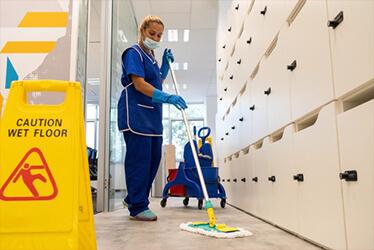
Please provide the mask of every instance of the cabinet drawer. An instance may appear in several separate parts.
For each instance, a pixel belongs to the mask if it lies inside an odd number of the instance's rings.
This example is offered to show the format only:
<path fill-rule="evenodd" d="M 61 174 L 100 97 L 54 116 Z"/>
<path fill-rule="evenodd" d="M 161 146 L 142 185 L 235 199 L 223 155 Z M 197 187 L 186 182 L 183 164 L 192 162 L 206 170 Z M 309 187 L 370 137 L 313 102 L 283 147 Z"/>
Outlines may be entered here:
<path fill-rule="evenodd" d="M 291 95 L 292 119 L 295 120 L 308 113 L 326 104 L 334 98 L 328 35 L 328 31 L 326 27 L 327 18 L 326 15 L 326 5 L 324 1 L 307 1 L 289 28 L 289 40 L 288 57 L 289 64 L 296 60 L 296 68 L 289 70 L 291 83 Z M 287 70 L 287 65 L 285 65 L 283 70 Z"/>
<path fill-rule="evenodd" d="M 341 184 L 338 177 L 339 167 L 337 136 L 335 103 L 331 103 L 326 106 L 318 113 L 318 117 L 313 116 L 303 121 L 296 124 L 297 131 L 294 135 L 294 164 L 297 168 L 297 172 L 303 174 L 305 181 L 300 184 L 298 190 L 299 232 L 301 235 L 332 249 L 345 249 L 345 237 L 343 207 Z"/>
<path fill-rule="evenodd" d="M 331 25 L 339 25 L 334 28 L 328 27 L 330 37 L 334 79 L 336 97 L 339 97 L 374 78 L 374 1 L 367 0 L 345 1 L 339 1 L 327 0 L 328 12 L 328 21 L 340 20 L 338 15 L 341 11 L 343 15 L 342 23 L 336 22 L 330 22 Z"/>
<path fill-rule="evenodd" d="M 341 173 L 351 170 L 357 171 L 357 181 L 349 180 L 342 180 L 343 194 L 347 232 L 348 249 L 374 249 L 374 200 L 373 196 L 374 184 L 373 178 L 374 174 L 374 104 L 374 100 L 370 101 L 338 115 L 338 128 L 341 168 Z"/>

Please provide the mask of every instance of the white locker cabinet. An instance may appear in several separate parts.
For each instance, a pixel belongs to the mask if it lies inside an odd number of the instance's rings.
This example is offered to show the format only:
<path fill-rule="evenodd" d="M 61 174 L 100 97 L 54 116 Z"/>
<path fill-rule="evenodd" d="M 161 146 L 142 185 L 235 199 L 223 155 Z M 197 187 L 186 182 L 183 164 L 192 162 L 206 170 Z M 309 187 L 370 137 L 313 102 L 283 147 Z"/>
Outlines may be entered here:
<path fill-rule="evenodd" d="M 271 136 L 271 142 L 268 146 L 268 167 L 269 171 L 267 175 L 276 177 L 274 184 L 271 186 L 272 200 L 270 205 L 271 209 L 269 220 L 274 223 L 293 232 L 297 232 L 297 189 L 299 184 L 303 180 L 296 175 L 298 174 L 292 161 L 293 155 L 293 139 L 294 129 L 293 125 L 290 125 L 281 132 L 276 133 Z"/>
<path fill-rule="evenodd" d="M 318 114 L 317 121 L 314 116 L 296 124 L 297 131 L 294 135 L 294 146 L 293 150 L 294 158 L 294 165 L 297 169 L 297 173 L 304 175 L 304 182 L 300 183 L 298 190 L 298 202 L 299 220 L 298 233 L 311 240 L 333 249 L 346 249 L 345 240 L 343 207 L 341 183 L 338 177 L 339 169 L 339 161 L 338 154 L 335 101 L 322 108 Z"/>
<path fill-rule="evenodd" d="M 236 45 L 234 54 L 232 58 L 234 64 L 236 65 L 233 71 L 235 85 L 234 89 L 235 93 L 238 93 L 244 85 L 249 77 L 250 73 L 251 73 L 251 69 L 247 64 L 249 58 L 248 56 L 243 49 L 243 43 L 242 38 L 239 38 L 239 39 Z"/>
<path fill-rule="evenodd" d="M 292 23 L 289 28 L 288 44 L 289 48 L 287 49 L 288 55 L 287 57 L 289 61 L 287 65 L 282 65 L 284 71 L 289 71 L 291 82 L 291 95 L 292 117 L 295 120 L 325 104 L 332 100 L 334 96 L 332 80 L 331 65 L 329 45 L 328 30 L 326 27 L 327 20 L 326 11 L 326 1 L 307 1 Z M 294 61 L 296 64 L 292 67 Z"/>
<path fill-rule="evenodd" d="M 246 203 L 246 211 L 247 211 L 254 214 L 255 216 L 257 213 L 257 209 L 259 196 L 258 192 L 259 188 L 258 169 L 256 169 L 255 162 L 256 164 L 255 157 L 255 152 L 256 150 L 254 145 L 251 145 L 249 149 L 248 157 L 249 167 L 250 165 L 249 172 L 249 181 L 248 185 L 249 191 L 249 198 L 247 202 Z M 257 162 L 259 161 L 257 155 Z"/>
<path fill-rule="evenodd" d="M 267 105 L 269 96 L 271 93 L 271 89 L 269 83 L 265 81 L 267 72 L 264 72 L 261 64 L 259 70 L 256 76 L 251 83 L 252 95 L 253 99 L 253 103 L 250 108 L 253 113 L 253 130 L 254 142 L 266 136 L 268 132 Z"/>
<path fill-rule="evenodd" d="M 233 17 L 233 26 L 238 27 L 237 34 L 243 23 L 245 18 L 248 14 L 252 5 L 254 4 L 254 0 L 234 0 L 233 2 L 232 0 L 231 11 L 229 12 Z"/>
<path fill-rule="evenodd" d="M 239 178 L 242 173 L 243 169 L 242 158 L 240 154 L 234 154 L 232 158 L 231 167 L 232 172 L 231 173 L 232 181 L 231 179 L 232 191 L 232 195 L 231 204 L 237 207 L 242 207 L 242 198 L 241 196 L 242 192 L 240 182 L 240 178 Z"/>
<path fill-rule="evenodd" d="M 267 99 L 268 105 L 267 119 L 270 133 L 279 129 L 291 122 L 290 90 L 289 76 L 284 67 L 287 62 L 286 56 L 288 52 L 286 44 L 288 40 L 287 33 L 282 30 L 279 35 L 274 40 L 274 46 L 271 54 L 264 58 L 261 64 L 264 76 L 264 82 L 268 84 L 271 92 L 269 94 Z"/>
<path fill-rule="evenodd" d="M 238 151 L 240 151 L 241 148 L 239 142 L 241 136 L 239 132 L 239 120 L 238 120 L 241 114 L 240 105 L 238 98 L 235 98 L 235 99 L 231 107 L 231 118 L 229 126 L 229 130 L 231 134 L 232 146 L 232 153 L 234 153 Z"/>
<path fill-rule="evenodd" d="M 240 136 L 237 143 L 239 144 L 240 148 L 244 148 L 250 145 L 252 142 L 253 135 L 252 134 L 252 129 L 253 123 L 252 112 L 249 108 L 252 101 L 251 95 L 251 91 L 248 82 L 242 89 L 239 96 L 239 100 L 240 115 L 238 119 L 238 132 Z"/>
<path fill-rule="evenodd" d="M 254 174 L 258 179 L 257 188 L 257 192 L 255 214 L 260 217 L 264 219 L 268 219 L 271 207 L 270 196 L 271 195 L 270 190 L 270 186 L 268 178 L 268 156 L 267 158 L 268 150 L 268 137 L 259 142 L 255 146 L 255 150 L 253 151 L 254 157 L 253 155 L 254 169 Z"/>
<path fill-rule="evenodd" d="M 236 64 L 233 58 L 231 58 L 229 64 L 228 68 L 224 77 L 224 87 L 223 85 L 224 97 L 226 98 L 228 106 L 229 104 L 230 106 L 232 102 L 235 97 L 236 97 L 237 93 L 236 80 L 236 76 L 234 75 L 235 71 Z"/>
<path fill-rule="evenodd" d="M 225 157 L 229 156 L 231 149 L 231 141 L 230 132 L 228 128 L 229 125 L 227 124 L 230 124 L 230 120 L 231 118 L 230 113 L 226 115 L 225 116 L 223 121 L 222 134 L 223 138 L 224 138 L 223 142 L 224 146 L 223 149 L 223 153 L 224 157 Z"/>
<path fill-rule="evenodd" d="M 222 185 L 224 186 L 227 198 L 227 200 L 230 204 L 231 194 L 232 194 L 231 189 L 231 174 L 230 163 L 231 163 L 228 159 L 228 157 L 226 157 L 224 161 L 224 166 L 225 170 L 224 172 L 225 174 L 222 181 Z"/>
<path fill-rule="evenodd" d="M 351 90 L 374 78 L 374 1 L 370 0 L 342 1 L 331 0 L 327 0 L 328 18 L 329 21 L 328 26 L 330 37 L 335 89 L 336 97 L 340 97 Z"/>
<path fill-rule="evenodd" d="M 250 200 L 253 199 L 254 192 L 253 191 L 251 179 L 253 167 L 252 152 L 250 152 L 250 148 L 248 147 L 241 152 L 242 162 L 243 167 L 240 178 L 240 182 L 242 187 L 241 191 L 241 195 L 242 203 L 240 208 L 248 212 L 252 211 L 251 210 L 251 206 L 253 206 L 253 202 Z"/>
<path fill-rule="evenodd" d="M 344 175 L 340 176 L 347 179 L 342 179 L 344 208 L 345 208 L 345 217 L 347 232 L 347 239 L 348 249 L 361 249 L 365 250 L 374 249 L 374 199 L 373 195 L 374 185 L 374 112 L 374 100 L 370 101 L 338 115 L 337 117 L 338 123 L 338 129 L 341 167 L 340 172 L 343 173 L 347 171 L 356 171 L 357 177 L 356 181 L 352 178 L 348 178 Z M 355 177 L 354 173 L 351 177 Z"/>

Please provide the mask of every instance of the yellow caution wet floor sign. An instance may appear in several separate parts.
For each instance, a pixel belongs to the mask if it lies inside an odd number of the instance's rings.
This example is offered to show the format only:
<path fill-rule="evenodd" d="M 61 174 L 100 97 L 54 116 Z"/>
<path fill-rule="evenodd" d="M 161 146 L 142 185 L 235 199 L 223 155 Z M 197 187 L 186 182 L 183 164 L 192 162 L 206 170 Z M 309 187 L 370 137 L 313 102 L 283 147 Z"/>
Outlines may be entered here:
<path fill-rule="evenodd" d="M 48 250 L 68 249 L 91 250 L 97 249 L 93 219 L 93 213 L 84 125 L 81 88 L 79 83 L 61 81 L 42 80 L 38 81 L 23 81 L 13 82 L 0 124 L 0 250 Z M 63 92 L 65 96 L 63 103 L 56 105 L 32 105 L 27 102 L 28 93 L 39 91 Z"/>

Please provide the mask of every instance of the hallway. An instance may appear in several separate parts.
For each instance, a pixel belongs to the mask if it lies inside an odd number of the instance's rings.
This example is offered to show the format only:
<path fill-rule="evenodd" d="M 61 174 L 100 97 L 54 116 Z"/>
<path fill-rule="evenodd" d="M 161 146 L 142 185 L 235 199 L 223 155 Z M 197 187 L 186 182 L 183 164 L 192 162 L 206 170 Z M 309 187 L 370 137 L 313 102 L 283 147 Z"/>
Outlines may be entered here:
<path fill-rule="evenodd" d="M 169 198 L 166 208 L 161 208 L 159 204 L 160 199 L 152 199 L 150 208 L 158 215 L 158 221 L 154 223 L 148 223 L 128 220 L 128 213 L 126 209 L 120 209 L 110 213 L 102 213 L 95 215 L 98 250 L 119 250 L 121 249 L 132 250 L 144 249 L 149 250 L 174 250 L 178 249 L 189 250 L 196 249 L 213 250 L 225 249 L 230 250 L 259 249 L 268 250 L 272 249 L 283 250 L 310 250 L 319 248 L 286 232 L 244 213 L 232 207 L 228 206 L 224 209 L 219 207 L 219 200 L 214 200 L 215 211 L 218 223 L 225 223 L 231 226 L 242 227 L 252 232 L 252 236 L 244 238 L 230 239 L 215 239 L 186 232 L 179 229 L 179 224 L 183 222 L 205 220 L 207 219 L 206 210 L 197 210 L 197 199 L 191 199 L 188 207 L 184 208 L 181 198 Z"/>

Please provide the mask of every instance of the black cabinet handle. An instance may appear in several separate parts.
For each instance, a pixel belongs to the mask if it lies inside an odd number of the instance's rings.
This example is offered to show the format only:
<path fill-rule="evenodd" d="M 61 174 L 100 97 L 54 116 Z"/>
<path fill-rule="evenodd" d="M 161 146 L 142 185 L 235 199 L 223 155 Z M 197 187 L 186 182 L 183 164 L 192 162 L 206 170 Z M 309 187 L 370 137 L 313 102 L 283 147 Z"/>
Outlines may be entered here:
<path fill-rule="evenodd" d="M 266 95 L 270 95 L 271 91 L 271 90 L 270 86 L 266 91 L 264 91 L 265 96 Z"/>
<path fill-rule="evenodd" d="M 335 16 L 334 20 L 329 20 L 327 24 L 329 26 L 327 27 L 332 27 L 334 30 L 338 25 L 339 27 L 339 25 L 344 19 L 343 11 L 340 11 L 336 17 Z"/>
<path fill-rule="evenodd" d="M 267 11 L 267 6 L 265 6 L 265 8 L 261 11 L 260 12 L 261 15 L 265 16 L 265 15 Z"/>
<path fill-rule="evenodd" d="M 304 180 L 304 175 L 302 174 L 298 174 L 293 176 L 293 180 L 300 182 L 303 182 Z"/>
<path fill-rule="evenodd" d="M 234 130 L 235 128 L 235 126 L 232 126 L 231 129 Z"/>
<path fill-rule="evenodd" d="M 230 134 L 227 132 L 224 134 L 227 136 Z"/>
<path fill-rule="evenodd" d="M 290 65 L 287 65 L 287 70 L 293 71 L 297 66 L 297 63 L 295 59 Z"/>
<path fill-rule="evenodd" d="M 227 179 L 227 182 L 230 182 L 230 179 Z"/>
<path fill-rule="evenodd" d="M 228 29 L 228 30 L 230 33 L 232 29 L 231 25 Z"/>
<path fill-rule="evenodd" d="M 225 179 L 222 179 L 222 182 L 225 182 Z"/>
<path fill-rule="evenodd" d="M 222 141 L 225 139 L 222 137 L 221 140 Z"/>
<path fill-rule="evenodd" d="M 222 97 L 218 99 L 221 101 L 224 99 Z"/>
<path fill-rule="evenodd" d="M 255 177 L 253 178 L 252 179 L 253 182 L 258 182 L 258 177 Z"/>
<path fill-rule="evenodd" d="M 272 176 L 268 178 L 269 181 L 274 182 L 276 181 L 276 177 L 274 176 Z"/>
<path fill-rule="evenodd" d="M 240 120 L 238 121 L 243 122 L 244 120 L 244 118 L 242 117 L 238 119 Z"/>
<path fill-rule="evenodd" d="M 237 180 L 236 178 L 232 180 L 234 181 L 232 182 L 235 182 L 236 184 Z"/>
<path fill-rule="evenodd" d="M 255 105 L 252 105 L 249 109 L 252 111 L 256 110 L 255 109 Z"/>
<path fill-rule="evenodd" d="M 227 48 L 226 47 L 226 44 L 222 46 L 223 49 Z"/>
<path fill-rule="evenodd" d="M 225 93 L 226 92 L 228 88 L 226 88 L 228 87 L 224 88 Z"/>
<path fill-rule="evenodd" d="M 233 75 L 232 75 L 228 78 L 231 80 L 233 80 Z"/>
<path fill-rule="evenodd" d="M 241 60 L 240 58 L 237 62 L 237 64 L 241 64 Z"/>
<path fill-rule="evenodd" d="M 339 174 L 339 178 L 342 180 L 344 180 L 348 182 L 356 182 L 358 179 L 357 171 L 355 170 L 349 170 Z"/>
<path fill-rule="evenodd" d="M 246 178 L 242 178 L 241 180 L 242 182 L 246 182 Z"/>
<path fill-rule="evenodd" d="M 239 7 L 239 3 L 235 6 L 235 10 L 238 10 L 240 6 Z"/>
<path fill-rule="evenodd" d="M 221 58 L 220 59 L 219 57 L 218 62 L 221 62 Z"/>
<path fill-rule="evenodd" d="M 251 44 L 252 40 L 252 37 L 250 37 L 246 42 L 247 44 Z"/>

